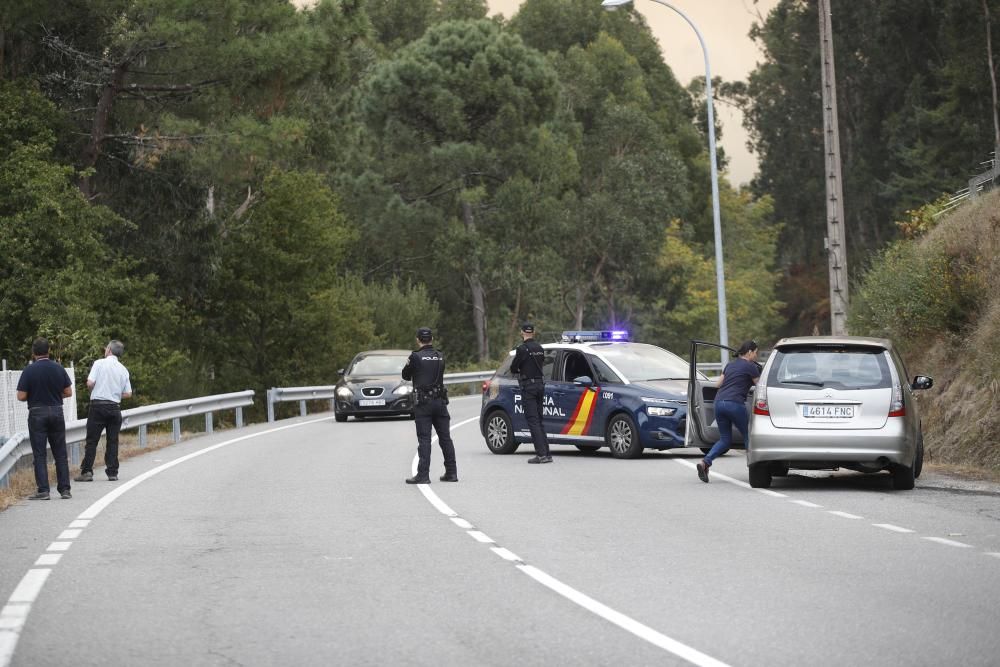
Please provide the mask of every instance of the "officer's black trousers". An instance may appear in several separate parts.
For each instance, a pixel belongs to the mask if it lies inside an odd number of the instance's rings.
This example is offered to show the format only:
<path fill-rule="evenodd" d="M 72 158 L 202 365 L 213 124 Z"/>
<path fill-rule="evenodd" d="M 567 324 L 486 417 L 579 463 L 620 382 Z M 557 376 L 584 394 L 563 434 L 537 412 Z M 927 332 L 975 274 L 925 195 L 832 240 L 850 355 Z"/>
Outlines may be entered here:
<path fill-rule="evenodd" d="M 550 456 L 549 446 L 542 422 L 544 394 L 544 381 L 540 379 L 522 380 L 521 387 L 521 400 L 534 447 L 537 456 Z"/>
<path fill-rule="evenodd" d="M 457 468 L 454 445 L 450 433 L 450 416 L 444 399 L 434 398 L 425 403 L 415 406 L 414 413 L 418 445 L 418 458 L 417 477 L 428 478 L 430 465 L 432 429 L 437 433 L 439 443 L 443 456 L 446 473 L 452 473 L 457 474 Z"/>

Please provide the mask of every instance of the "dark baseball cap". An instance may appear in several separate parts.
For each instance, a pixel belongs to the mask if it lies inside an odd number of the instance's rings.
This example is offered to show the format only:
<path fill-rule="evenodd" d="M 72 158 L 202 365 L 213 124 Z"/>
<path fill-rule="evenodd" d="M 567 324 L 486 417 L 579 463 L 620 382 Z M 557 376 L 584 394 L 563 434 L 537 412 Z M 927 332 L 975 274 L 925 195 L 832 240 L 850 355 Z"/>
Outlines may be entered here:
<path fill-rule="evenodd" d="M 417 330 L 416 335 L 417 339 L 422 342 L 427 342 L 432 340 L 432 330 L 427 327 L 422 327 Z"/>
<path fill-rule="evenodd" d="M 535 328 L 532 322 L 524 322 L 521 326 L 521 331 L 525 333 L 535 333 Z"/>

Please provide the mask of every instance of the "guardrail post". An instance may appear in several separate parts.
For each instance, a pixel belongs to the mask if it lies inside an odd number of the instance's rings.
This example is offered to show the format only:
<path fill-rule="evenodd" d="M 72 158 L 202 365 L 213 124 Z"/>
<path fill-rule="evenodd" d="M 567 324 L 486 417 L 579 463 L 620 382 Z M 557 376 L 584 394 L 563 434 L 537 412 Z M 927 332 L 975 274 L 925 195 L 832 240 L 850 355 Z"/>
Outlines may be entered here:
<path fill-rule="evenodd" d="M 69 464 L 76 465 L 80 463 L 79 442 L 69 443 L 70 455 L 69 460 Z"/>
<path fill-rule="evenodd" d="M 236 428 L 242 428 L 244 424 L 243 419 L 243 411 L 242 407 L 236 407 Z"/>
<path fill-rule="evenodd" d="M 147 425 L 144 424 L 139 427 L 139 448 L 145 448 L 147 444 Z"/>
<path fill-rule="evenodd" d="M 272 388 L 267 391 L 266 397 L 267 403 L 267 419 L 269 423 L 273 422 L 275 421 L 274 408 L 274 404 L 275 398 L 276 388 Z"/>
<path fill-rule="evenodd" d="M 205 413 L 205 430 L 207 434 L 213 433 L 213 416 L 211 412 Z"/>
<path fill-rule="evenodd" d="M 307 415 L 307 411 L 306 400 L 301 400 L 300 403 L 300 416 L 304 416 L 303 417 Z"/>
<path fill-rule="evenodd" d="M 175 444 L 181 441 L 181 435 L 180 418 L 175 418 L 172 420 L 173 428 L 173 441 Z"/>

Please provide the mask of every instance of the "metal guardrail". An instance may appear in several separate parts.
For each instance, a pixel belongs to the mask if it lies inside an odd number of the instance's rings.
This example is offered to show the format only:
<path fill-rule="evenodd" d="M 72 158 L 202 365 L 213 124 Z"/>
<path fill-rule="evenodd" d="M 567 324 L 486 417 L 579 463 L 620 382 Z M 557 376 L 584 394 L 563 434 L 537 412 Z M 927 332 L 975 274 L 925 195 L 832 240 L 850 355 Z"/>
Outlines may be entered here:
<path fill-rule="evenodd" d="M 214 425 L 213 412 L 236 409 L 236 428 L 243 427 L 243 408 L 253 405 L 254 390 L 243 391 L 138 407 L 123 411 L 122 430 L 139 428 L 139 447 L 145 447 L 147 443 L 147 425 L 154 423 L 173 420 L 173 442 L 179 442 L 181 438 L 180 418 L 205 414 L 205 431 L 212 434 Z M 27 434 L 22 432 L 15 435 L 0 447 L 0 486 L 7 487 L 9 473 L 22 457 L 32 453 Z M 66 422 L 66 439 L 72 464 L 78 464 L 80 457 L 80 445 L 86 438 L 86 419 Z"/>
<path fill-rule="evenodd" d="M 267 414 L 268 422 L 275 422 L 275 404 L 281 402 L 300 402 L 300 416 L 307 416 L 307 401 L 314 400 L 330 400 L 330 409 L 333 410 L 336 385 L 328 385 L 324 386 L 316 386 L 273 388 L 267 390 Z M 494 370 L 480 371 L 444 374 L 444 385 L 462 384 L 473 382 L 482 382 L 493 376 Z"/>
<path fill-rule="evenodd" d="M 976 198 L 982 193 L 989 191 L 995 186 L 1000 186 L 1000 157 L 994 152 L 991 159 L 982 163 L 989 166 L 988 170 L 969 179 L 967 187 L 957 191 L 947 200 L 941 209 L 931 216 L 936 218 L 956 208 L 964 202 Z"/>

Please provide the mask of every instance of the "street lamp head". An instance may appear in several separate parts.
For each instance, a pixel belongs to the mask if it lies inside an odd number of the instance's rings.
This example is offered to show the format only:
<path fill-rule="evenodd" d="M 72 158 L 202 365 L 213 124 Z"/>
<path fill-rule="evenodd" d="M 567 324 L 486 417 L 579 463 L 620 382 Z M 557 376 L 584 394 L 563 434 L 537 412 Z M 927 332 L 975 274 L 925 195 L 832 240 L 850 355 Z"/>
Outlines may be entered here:
<path fill-rule="evenodd" d="M 605 10 L 610 11 L 614 11 L 621 7 L 631 4 L 634 0 L 602 0 L 602 6 Z"/>

